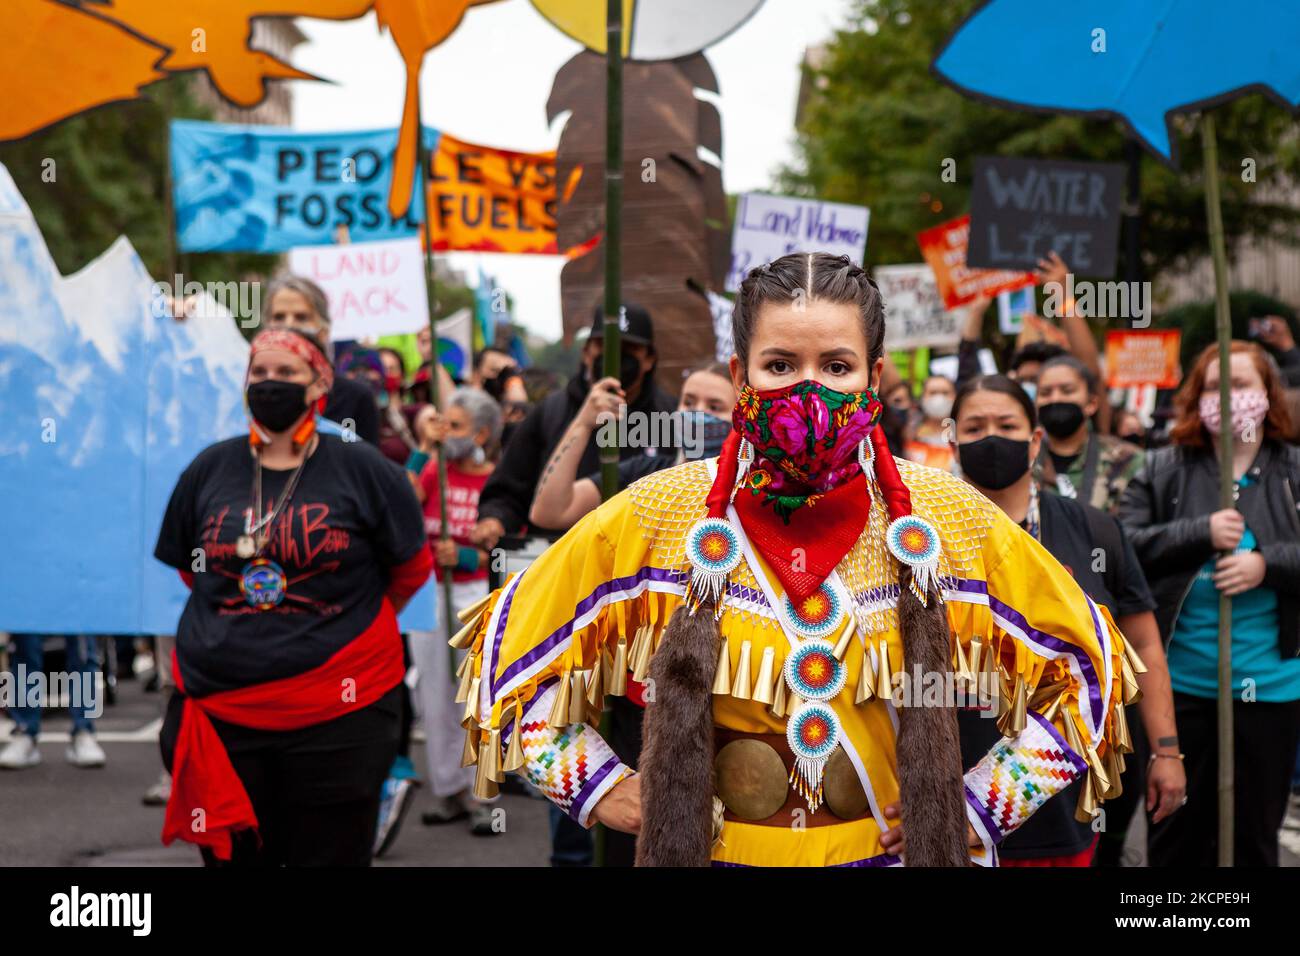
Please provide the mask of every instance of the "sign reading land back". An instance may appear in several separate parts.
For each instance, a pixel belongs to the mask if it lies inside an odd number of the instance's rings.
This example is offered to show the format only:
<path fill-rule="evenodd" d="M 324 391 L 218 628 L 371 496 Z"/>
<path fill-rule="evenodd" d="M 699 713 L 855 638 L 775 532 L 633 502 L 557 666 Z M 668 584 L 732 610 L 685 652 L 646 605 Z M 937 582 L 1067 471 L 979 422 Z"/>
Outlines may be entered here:
<path fill-rule="evenodd" d="M 1031 270 L 1051 251 L 1058 252 L 1073 274 L 1100 277 L 1112 277 L 1115 269 L 1124 167 L 1117 164 L 1037 160 L 1001 157 L 977 157 L 974 164 L 974 183 L 971 201 L 971 228 L 967 264 L 975 268 Z"/>

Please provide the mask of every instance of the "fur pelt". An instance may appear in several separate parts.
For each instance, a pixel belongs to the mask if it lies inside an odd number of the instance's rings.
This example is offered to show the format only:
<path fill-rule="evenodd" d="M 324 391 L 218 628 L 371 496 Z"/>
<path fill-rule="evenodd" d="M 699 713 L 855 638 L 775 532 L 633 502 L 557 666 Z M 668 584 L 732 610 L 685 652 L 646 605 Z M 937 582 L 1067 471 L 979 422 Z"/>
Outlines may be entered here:
<path fill-rule="evenodd" d="M 896 749 L 905 844 L 905 861 L 908 866 L 968 866 L 967 821 L 963 788 L 963 774 L 955 707 L 950 703 L 944 706 L 905 706 L 898 708 L 899 726 Z M 910 589 L 910 568 L 900 570 L 899 624 L 904 648 L 904 663 L 907 674 L 913 674 L 918 665 L 923 674 L 950 672 L 950 628 L 942 602 L 932 593 L 924 607 Z"/>
<path fill-rule="evenodd" d="M 714 791 L 714 734 L 712 689 L 721 637 L 711 604 L 705 603 L 692 616 L 684 602 L 673 614 L 650 664 L 649 675 L 654 698 L 647 696 L 643 736 L 644 742 L 640 760 L 642 819 L 636 854 L 636 866 L 710 866 Z"/>

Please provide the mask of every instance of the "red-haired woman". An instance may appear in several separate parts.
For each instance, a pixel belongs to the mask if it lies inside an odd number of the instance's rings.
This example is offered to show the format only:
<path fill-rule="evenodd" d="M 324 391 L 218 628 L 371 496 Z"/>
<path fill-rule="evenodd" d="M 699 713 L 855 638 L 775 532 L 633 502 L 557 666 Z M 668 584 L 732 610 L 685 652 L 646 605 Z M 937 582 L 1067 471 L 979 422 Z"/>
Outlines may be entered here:
<path fill-rule="evenodd" d="M 1157 618 L 1167 647 L 1178 728 L 1188 777 L 1188 802 L 1183 810 L 1153 827 L 1150 838 L 1151 865 L 1215 865 L 1217 857 L 1217 748 L 1216 711 L 1220 593 L 1232 598 L 1232 692 L 1234 697 L 1235 861 L 1236 865 L 1278 865 L 1278 832 L 1285 813 L 1300 731 L 1300 514 L 1300 451 L 1283 441 L 1290 427 L 1278 371 L 1272 360 L 1254 343 L 1233 341 L 1230 352 L 1232 453 L 1226 462 L 1220 446 L 1220 368 L 1215 345 L 1203 350 L 1178 395 L 1178 419 L 1171 432 L 1172 446 L 1151 455 L 1124 495 L 1120 516 L 1135 545 L 1158 604 Z M 1235 508 L 1219 507 L 1220 469 L 1232 469 Z"/>

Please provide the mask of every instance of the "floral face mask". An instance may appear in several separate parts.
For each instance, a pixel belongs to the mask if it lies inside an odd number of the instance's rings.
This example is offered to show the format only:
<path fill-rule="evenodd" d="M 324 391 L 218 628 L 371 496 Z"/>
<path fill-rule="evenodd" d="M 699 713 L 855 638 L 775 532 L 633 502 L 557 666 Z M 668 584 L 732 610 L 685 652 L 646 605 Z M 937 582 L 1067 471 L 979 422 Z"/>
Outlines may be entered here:
<path fill-rule="evenodd" d="M 874 391 L 839 392 L 811 379 L 783 388 L 759 391 L 745 384 L 733 412 L 733 424 L 738 433 L 754 446 L 754 463 L 745 479 L 745 486 L 785 516 L 844 483 L 860 470 L 858 447 L 876 425 L 883 408 Z"/>

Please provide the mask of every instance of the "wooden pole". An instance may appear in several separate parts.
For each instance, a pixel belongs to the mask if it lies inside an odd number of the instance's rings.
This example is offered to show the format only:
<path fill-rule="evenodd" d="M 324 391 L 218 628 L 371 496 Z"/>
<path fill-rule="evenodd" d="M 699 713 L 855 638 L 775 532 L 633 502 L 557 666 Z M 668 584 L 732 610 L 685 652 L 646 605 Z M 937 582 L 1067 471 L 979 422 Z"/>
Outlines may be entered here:
<path fill-rule="evenodd" d="M 1231 327 L 1226 254 L 1217 163 L 1217 145 L 1214 116 L 1208 111 L 1202 115 L 1201 126 L 1207 217 L 1215 280 L 1216 328 L 1220 370 L 1219 389 L 1221 416 L 1219 445 L 1220 509 L 1234 509 L 1233 439 L 1230 390 L 1230 355 Z M 1234 757 L 1231 598 L 1220 590 L 1219 600 L 1217 734 L 1218 748 L 1218 862 L 1220 866 L 1232 866 L 1234 858 Z"/>
<path fill-rule="evenodd" d="M 424 201 L 423 231 L 425 250 L 424 260 L 426 292 L 431 348 L 430 391 L 431 400 L 440 415 L 442 411 L 439 378 L 438 338 L 436 320 L 436 281 L 428 183 L 432 160 L 424 135 L 417 78 L 416 89 L 417 140 L 420 195 Z M 447 468 L 441 440 L 435 446 L 440 522 L 440 541 L 450 540 L 447 504 Z M 442 594 L 444 623 L 448 641 L 456 633 L 451 572 L 449 568 L 442 568 Z M 453 676 L 456 669 L 455 650 L 449 648 Z"/>
<path fill-rule="evenodd" d="M 607 96 L 606 100 L 605 213 L 605 285 L 604 304 L 603 377 L 618 377 L 621 366 L 621 341 L 619 318 L 622 306 L 621 295 L 621 208 L 623 188 L 622 85 L 622 0 L 607 0 Z M 619 448 L 614 444 L 600 448 L 602 498 L 608 499 L 618 492 L 618 474 Z"/>

